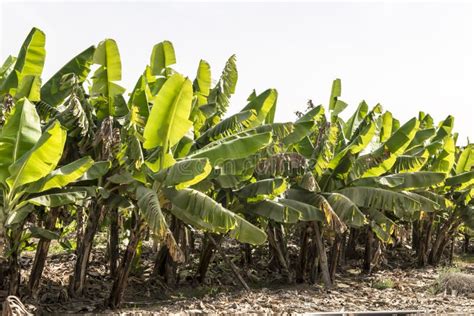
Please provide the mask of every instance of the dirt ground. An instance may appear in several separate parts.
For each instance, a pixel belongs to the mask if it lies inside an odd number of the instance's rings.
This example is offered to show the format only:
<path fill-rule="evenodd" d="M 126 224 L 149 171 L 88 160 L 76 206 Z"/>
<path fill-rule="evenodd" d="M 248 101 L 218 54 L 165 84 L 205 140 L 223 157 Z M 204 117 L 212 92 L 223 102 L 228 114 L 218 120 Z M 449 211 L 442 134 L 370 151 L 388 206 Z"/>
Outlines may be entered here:
<path fill-rule="evenodd" d="M 344 276 L 339 274 L 335 288 L 329 291 L 324 290 L 320 286 L 304 285 L 297 285 L 255 289 L 250 292 L 238 291 L 206 294 L 200 298 L 184 298 L 178 295 L 161 302 L 149 302 L 150 306 L 142 305 L 136 308 L 128 308 L 121 311 L 125 314 L 141 311 L 180 314 L 205 313 L 290 313 L 350 311 L 416 310 L 428 313 L 474 313 L 474 296 L 454 296 L 442 292 L 437 295 L 433 293 L 439 270 L 432 269 L 420 270 L 415 269 L 403 271 L 398 269 L 391 271 L 384 270 L 376 272 L 370 276 L 361 275 L 359 270 L 350 270 Z M 393 287 L 383 289 L 375 287 L 381 280 L 393 280 Z"/>
<path fill-rule="evenodd" d="M 255 249 L 257 260 L 251 265 L 243 266 L 240 261 L 240 252 L 238 246 L 227 248 L 229 257 L 239 266 L 243 276 L 251 288 L 249 292 L 244 291 L 229 268 L 218 253 L 211 265 L 206 284 L 196 284 L 192 277 L 198 260 L 198 253 L 193 254 L 189 263 L 179 268 L 178 287 L 170 288 L 160 281 L 149 281 L 153 266 L 153 255 L 146 248 L 142 255 L 142 262 L 133 273 L 130 278 L 122 309 L 114 312 L 103 307 L 112 283 L 108 273 L 104 247 L 96 246 L 92 255 L 84 297 L 80 298 L 69 297 L 67 288 L 75 257 L 74 253 L 59 252 L 49 257 L 43 276 L 40 293 L 36 299 L 23 296 L 22 300 L 28 309 L 38 314 L 119 314 L 124 315 L 220 313 L 297 313 L 312 312 L 414 310 L 432 313 L 474 313 L 474 294 L 453 295 L 442 291 L 436 294 L 440 276 L 452 271 L 463 272 L 474 275 L 474 257 L 457 259 L 454 267 L 446 267 L 419 269 L 414 268 L 413 255 L 409 250 L 404 249 L 389 256 L 381 267 L 369 275 L 360 270 L 360 261 L 354 260 L 348 262 L 339 269 L 333 290 L 326 290 L 319 284 L 287 284 L 286 278 L 268 268 L 268 259 L 265 248 Z M 28 279 L 28 271 L 33 259 L 33 253 L 22 256 L 23 282 Z"/>

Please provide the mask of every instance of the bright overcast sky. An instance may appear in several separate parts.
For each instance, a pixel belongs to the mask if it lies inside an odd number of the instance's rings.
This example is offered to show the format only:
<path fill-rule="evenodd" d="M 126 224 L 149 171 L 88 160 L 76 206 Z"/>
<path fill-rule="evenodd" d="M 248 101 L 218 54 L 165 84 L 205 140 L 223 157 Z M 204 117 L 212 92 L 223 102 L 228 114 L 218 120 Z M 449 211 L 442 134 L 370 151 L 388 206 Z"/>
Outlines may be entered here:
<path fill-rule="evenodd" d="M 74 55 L 105 38 L 114 38 L 118 43 L 122 59 L 123 71 L 123 85 L 130 90 L 147 63 L 154 44 L 166 39 L 174 42 L 178 63 L 176 69 L 193 78 L 200 58 L 210 61 L 214 78 L 218 77 L 227 58 L 235 53 L 238 59 L 239 80 L 236 94 L 232 99 L 231 113 L 237 111 L 245 105 L 246 98 L 254 88 L 259 92 L 271 87 L 279 90 L 277 117 L 279 121 L 293 120 L 295 110 L 304 110 L 307 99 L 312 99 L 315 104 L 327 103 L 332 79 L 342 78 L 343 99 L 351 105 L 347 111 L 353 110 L 363 98 L 372 106 L 379 102 L 401 120 L 416 116 L 419 109 L 428 112 L 438 121 L 450 114 L 455 116 L 456 129 L 461 135 L 460 143 L 465 143 L 466 136 L 474 140 L 474 7 L 472 3 L 451 1 L 432 3 L 385 2 L 311 3 L 195 3 L 145 2 L 139 3 L 121 2 L 88 2 L 84 3 L 4 1 L 1 7 L 1 60 L 10 54 L 17 54 L 22 42 L 32 27 L 36 26 L 46 32 L 47 56 L 44 73 L 44 81 Z"/>

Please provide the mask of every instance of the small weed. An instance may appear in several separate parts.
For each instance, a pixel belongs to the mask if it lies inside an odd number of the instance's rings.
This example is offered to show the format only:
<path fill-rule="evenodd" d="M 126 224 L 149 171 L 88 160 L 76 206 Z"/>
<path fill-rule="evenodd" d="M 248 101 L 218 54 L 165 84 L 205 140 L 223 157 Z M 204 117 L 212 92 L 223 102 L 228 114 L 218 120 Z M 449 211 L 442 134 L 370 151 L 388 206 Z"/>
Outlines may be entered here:
<path fill-rule="evenodd" d="M 461 271 L 461 269 L 459 267 L 455 266 L 447 266 L 439 269 L 439 277 L 441 278 L 447 274 L 454 273 L 462 272 Z"/>
<path fill-rule="evenodd" d="M 373 282 L 372 287 L 379 290 L 383 290 L 388 288 L 392 288 L 395 286 L 395 282 L 391 279 L 389 278 L 387 279 L 380 279 Z"/>
<path fill-rule="evenodd" d="M 219 293 L 221 292 L 220 288 L 212 286 L 198 286 L 198 287 L 183 289 L 180 294 L 180 296 L 190 298 L 194 297 L 199 298 L 201 298 L 205 296 L 214 296 Z"/>

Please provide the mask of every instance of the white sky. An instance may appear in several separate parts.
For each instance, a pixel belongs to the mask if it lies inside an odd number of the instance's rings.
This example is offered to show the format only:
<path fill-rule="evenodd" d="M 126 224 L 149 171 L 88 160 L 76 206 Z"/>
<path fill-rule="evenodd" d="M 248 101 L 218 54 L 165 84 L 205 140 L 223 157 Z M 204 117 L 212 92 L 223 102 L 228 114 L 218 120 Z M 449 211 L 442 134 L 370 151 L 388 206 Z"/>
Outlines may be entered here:
<path fill-rule="evenodd" d="M 10 54 L 17 54 L 21 44 L 33 25 L 41 28 L 47 35 L 47 56 L 43 79 L 45 80 L 77 53 L 105 38 L 114 38 L 118 43 L 122 58 L 123 74 L 122 84 L 130 90 L 148 62 L 153 45 L 166 39 L 174 43 L 178 61 L 176 69 L 193 78 L 200 58 L 210 61 L 214 78 L 218 77 L 227 58 L 233 53 L 237 53 L 239 76 L 236 95 L 232 99 L 231 112 L 236 112 L 245 105 L 246 99 L 254 87 L 259 92 L 271 87 L 279 89 L 277 121 L 293 120 L 295 111 L 304 109 L 309 98 L 316 104 L 327 103 L 332 79 L 342 78 L 343 94 L 342 99 L 350 104 L 349 113 L 364 98 L 371 106 L 378 102 L 403 121 L 417 115 L 419 109 L 428 112 L 438 121 L 450 114 L 455 115 L 456 129 L 461 134 L 460 143 L 465 143 L 466 136 L 474 140 L 474 109 L 473 102 L 474 80 L 474 2 L 376 2 L 256 3 L 227 3 L 115 2 L 31 2 L 3 1 L 0 12 L 1 60 Z"/>

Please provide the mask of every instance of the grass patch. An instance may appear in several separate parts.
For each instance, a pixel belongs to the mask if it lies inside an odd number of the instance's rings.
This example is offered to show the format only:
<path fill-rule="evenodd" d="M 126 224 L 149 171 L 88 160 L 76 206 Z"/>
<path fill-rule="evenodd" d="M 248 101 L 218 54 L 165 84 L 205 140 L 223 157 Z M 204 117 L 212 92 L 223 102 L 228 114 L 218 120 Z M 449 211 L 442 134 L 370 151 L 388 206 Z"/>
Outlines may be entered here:
<path fill-rule="evenodd" d="M 458 294 L 469 294 L 474 293 L 474 275 L 458 272 L 447 272 L 449 273 L 440 274 L 438 278 L 434 287 L 435 293 L 439 293 L 444 292 L 447 294 L 457 295 Z"/>
<path fill-rule="evenodd" d="M 395 286 L 395 282 L 392 279 L 388 278 L 386 279 L 380 279 L 373 282 L 372 287 L 379 290 L 383 290 L 388 288 L 392 288 Z"/>
<path fill-rule="evenodd" d="M 455 266 L 446 266 L 439 269 L 439 278 L 449 274 L 461 272 L 461 269 L 459 267 Z"/>
<path fill-rule="evenodd" d="M 221 292 L 221 288 L 213 286 L 208 286 L 200 285 L 202 286 L 193 287 L 189 287 L 181 289 L 179 293 L 176 295 L 181 298 L 202 298 L 209 295 L 210 296 L 214 296 Z"/>
<path fill-rule="evenodd" d="M 464 266 L 474 264 L 474 254 L 468 253 L 470 254 L 463 254 L 459 256 L 455 256 L 454 259 L 454 263 L 459 266 Z"/>

